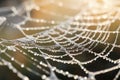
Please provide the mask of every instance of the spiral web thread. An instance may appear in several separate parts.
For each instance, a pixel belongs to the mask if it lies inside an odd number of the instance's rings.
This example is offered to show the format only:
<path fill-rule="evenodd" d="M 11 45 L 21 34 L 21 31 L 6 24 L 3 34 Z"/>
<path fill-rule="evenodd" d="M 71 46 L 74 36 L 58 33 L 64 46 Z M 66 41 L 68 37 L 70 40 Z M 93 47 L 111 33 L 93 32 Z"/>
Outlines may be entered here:
<path fill-rule="evenodd" d="M 1 24 L 6 21 L 8 16 L 14 17 L 17 16 L 21 17 L 25 20 L 23 20 L 18 23 L 10 23 L 12 24 L 19 29 L 19 30 L 25 37 L 17 39 L 11 40 L 1 39 L 0 43 L 1 49 L 0 48 L 1 55 L 0 57 L 1 65 L 6 65 L 23 80 L 29 80 L 29 76 L 25 76 L 21 69 L 25 70 L 36 75 L 40 77 L 44 80 L 59 80 L 59 77 L 56 76 L 56 73 L 60 74 L 69 78 L 72 78 L 76 80 L 96 80 L 96 76 L 103 74 L 108 73 L 115 70 L 118 70 L 118 73 L 114 76 L 113 80 L 118 80 L 120 73 L 119 68 L 120 70 L 120 63 L 119 56 L 118 57 L 114 57 L 115 55 L 119 55 L 119 50 L 115 52 L 116 49 L 120 49 L 120 41 L 119 43 L 120 35 L 120 31 L 119 20 L 120 14 L 119 9 L 119 0 L 113 1 L 115 0 L 110 0 L 108 3 L 107 0 L 100 1 L 96 0 L 91 0 L 90 2 L 86 0 L 81 0 L 79 1 L 80 5 L 81 6 L 77 7 L 69 5 L 65 5 L 63 0 L 63 2 L 59 0 L 53 0 L 49 1 L 45 0 L 45 1 L 36 4 L 36 3 L 29 1 L 29 3 L 22 4 L 21 6 L 17 7 L 12 7 L 10 8 L 12 12 L 12 13 L 6 16 L 1 16 Z M 76 14 L 72 15 L 73 16 L 70 15 L 53 12 L 49 10 L 43 9 L 40 7 L 47 5 L 51 4 L 58 8 L 63 9 L 65 8 L 72 11 L 76 11 Z M 31 17 L 31 11 L 33 10 L 40 11 L 45 14 L 49 15 L 53 17 L 59 17 L 63 19 L 62 21 L 54 19 L 50 20 L 39 18 L 35 18 Z M 79 67 L 78 71 L 82 72 L 86 75 L 77 74 L 73 73 L 68 70 L 64 70 L 60 68 L 54 64 L 52 63 L 57 63 L 64 66 L 65 65 L 73 66 L 75 65 Z M 43 26 L 27 27 L 22 25 L 24 25 L 29 21 L 42 24 L 43 23 L 49 25 Z M 96 63 L 100 61 L 104 66 L 106 66 L 108 63 L 110 66 L 99 68 L 94 70 L 90 70 L 89 65 L 100 66 Z M 30 35 L 25 32 L 29 31 L 39 31 L 34 34 L 30 34 Z M 21 54 L 22 55 L 26 62 L 22 61 L 18 58 Z M 17 65 L 18 69 L 15 65 Z M 26 64 L 29 63 L 29 65 Z"/>

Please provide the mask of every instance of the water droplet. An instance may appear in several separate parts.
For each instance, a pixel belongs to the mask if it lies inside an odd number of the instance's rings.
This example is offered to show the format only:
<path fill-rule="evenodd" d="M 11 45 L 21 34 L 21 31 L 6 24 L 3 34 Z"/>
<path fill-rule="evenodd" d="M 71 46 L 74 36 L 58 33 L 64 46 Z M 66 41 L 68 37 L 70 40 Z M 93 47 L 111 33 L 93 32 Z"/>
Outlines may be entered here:
<path fill-rule="evenodd" d="M 94 75 L 90 74 L 89 74 L 88 78 L 91 80 L 95 80 L 95 79 Z"/>
<path fill-rule="evenodd" d="M 12 57 L 11 60 L 14 61 L 14 57 Z"/>
<path fill-rule="evenodd" d="M 75 74 L 74 79 L 78 79 L 78 76 L 76 75 Z"/>
<path fill-rule="evenodd" d="M 42 75 L 42 79 L 46 79 L 47 78 L 46 75 Z"/>
<path fill-rule="evenodd" d="M 22 63 L 21 68 L 24 68 L 24 64 L 23 65 Z"/>
<path fill-rule="evenodd" d="M 25 76 L 24 79 L 25 80 L 29 80 L 29 78 Z"/>
<path fill-rule="evenodd" d="M 8 50 L 14 51 L 15 53 L 16 50 L 14 46 L 7 46 Z"/>

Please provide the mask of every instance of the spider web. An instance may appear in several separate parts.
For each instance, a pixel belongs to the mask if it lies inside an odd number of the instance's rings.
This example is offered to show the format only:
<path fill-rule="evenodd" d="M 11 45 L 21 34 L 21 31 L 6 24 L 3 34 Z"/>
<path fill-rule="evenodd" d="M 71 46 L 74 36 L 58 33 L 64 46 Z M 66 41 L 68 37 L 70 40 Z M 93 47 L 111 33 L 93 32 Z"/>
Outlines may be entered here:
<path fill-rule="evenodd" d="M 102 0 L 93 0 L 89 1 L 85 0 L 69 0 L 63 1 L 65 0 L 39 0 L 39 2 L 33 1 L 32 0 L 24 2 L 18 6 L 8 7 L 0 9 L 0 34 L 0 57 L 1 65 L 5 65 L 20 77 L 21 79 L 26 80 L 32 79 L 31 75 L 34 75 L 40 78 L 37 79 L 48 80 L 61 80 L 60 76 L 64 76 L 63 80 L 73 79 L 76 80 L 97 80 L 97 76 L 111 72 L 117 70 L 117 73 L 114 74 L 113 80 L 119 80 L 120 73 L 119 68 L 120 70 L 120 59 L 119 61 L 120 55 L 119 53 L 120 49 L 120 41 L 119 43 L 120 36 L 119 15 L 120 17 L 119 7 L 120 3 L 119 0 L 113 1 L 115 0 L 109 0 L 109 2 L 106 0 L 100 1 Z"/>

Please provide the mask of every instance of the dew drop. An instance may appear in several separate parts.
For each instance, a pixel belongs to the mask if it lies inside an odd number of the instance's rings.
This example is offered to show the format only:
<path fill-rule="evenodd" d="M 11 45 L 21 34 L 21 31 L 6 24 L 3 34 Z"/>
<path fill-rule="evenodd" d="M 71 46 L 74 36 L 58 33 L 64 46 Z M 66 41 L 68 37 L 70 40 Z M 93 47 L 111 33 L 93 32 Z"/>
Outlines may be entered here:
<path fill-rule="evenodd" d="M 24 80 L 29 80 L 29 78 L 28 77 L 24 77 Z"/>
<path fill-rule="evenodd" d="M 24 68 L 24 64 L 21 64 L 21 68 Z"/>
<path fill-rule="evenodd" d="M 11 60 L 14 61 L 14 57 L 12 57 Z"/>

